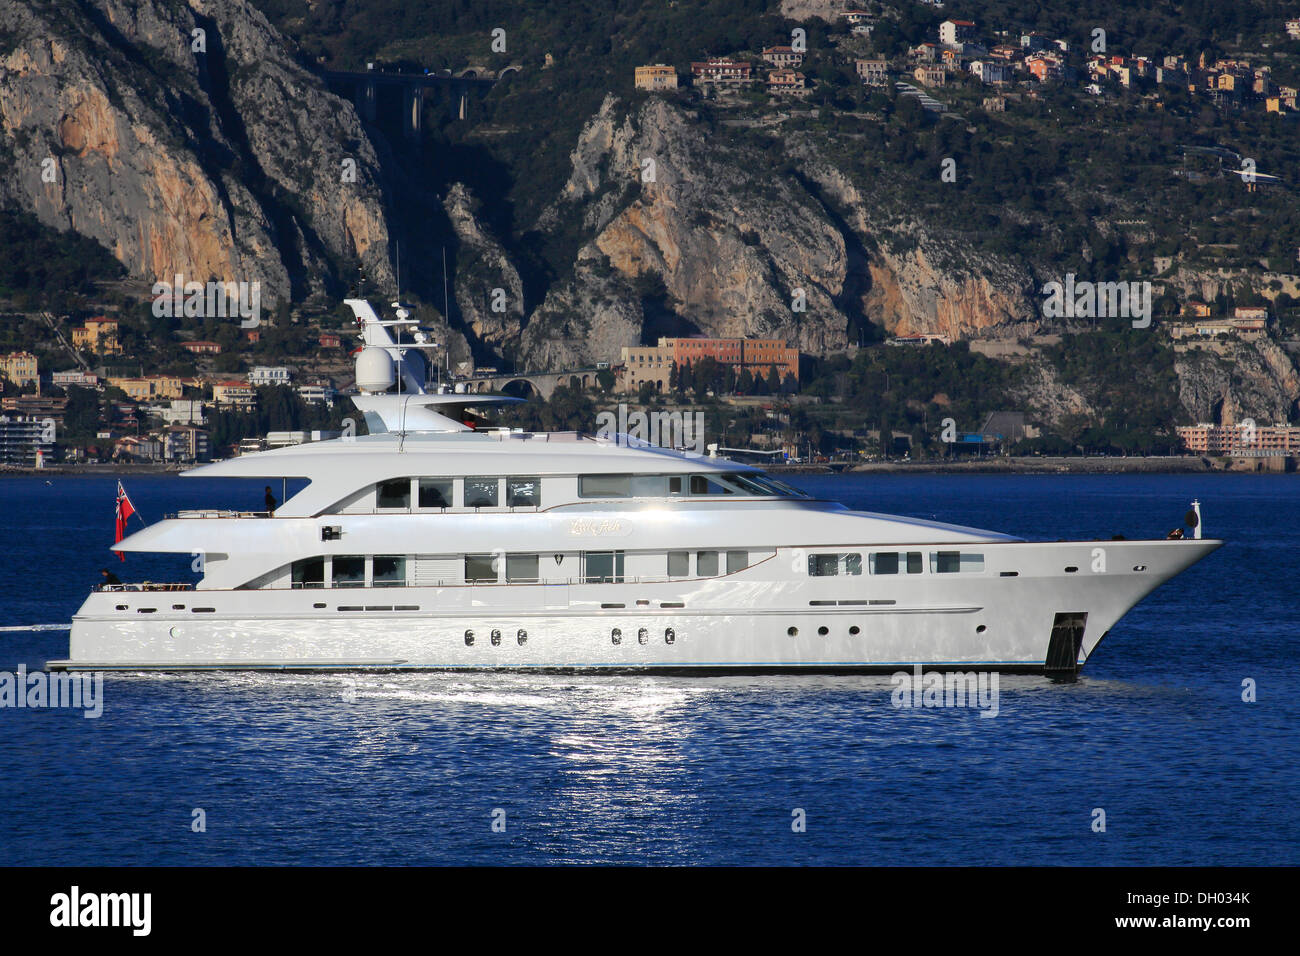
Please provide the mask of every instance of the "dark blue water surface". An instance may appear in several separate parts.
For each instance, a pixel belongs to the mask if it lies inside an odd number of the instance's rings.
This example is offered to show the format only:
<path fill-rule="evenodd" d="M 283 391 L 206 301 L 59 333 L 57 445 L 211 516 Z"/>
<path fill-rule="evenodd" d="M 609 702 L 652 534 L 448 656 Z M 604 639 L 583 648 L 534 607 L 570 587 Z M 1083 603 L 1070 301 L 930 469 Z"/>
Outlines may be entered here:
<path fill-rule="evenodd" d="M 1039 538 L 1163 536 L 1199 496 L 1208 532 L 1228 545 L 1148 598 L 1115 628 L 1075 685 L 1055 685 L 1036 677 L 1001 677 L 1000 715 L 988 720 L 973 709 L 894 709 L 889 676 L 694 678 L 464 674 L 364 675 L 108 675 L 103 717 L 88 720 L 75 710 L 0 709 L 0 864 L 460 864 L 561 862 L 907 864 L 1294 864 L 1300 861 L 1300 769 L 1297 581 L 1300 576 L 1300 477 L 1242 476 L 891 476 L 797 477 L 796 484 L 861 508 L 935 518 Z M 105 565 L 132 579 L 190 579 L 188 556 L 132 556 L 122 565 L 110 554 L 115 478 L 0 478 L 6 505 L 0 611 L 0 671 L 66 656 L 67 622 Z M 188 505 L 261 506 L 261 484 L 171 477 L 128 477 L 125 483 L 146 520 Z M 1242 702 L 1242 681 L 1256 681 L 1258 702 Z M 196 807 L 206 813 L 206 833 L 191 830 Z M 1095 808 L 1106 811 L 1106 833 L 1092 830 Z M 795 808 L 805 811 L 806 833 L 791 828 Z M 504 810 L 505 832 L 492 832 L 493 811 Z"/>

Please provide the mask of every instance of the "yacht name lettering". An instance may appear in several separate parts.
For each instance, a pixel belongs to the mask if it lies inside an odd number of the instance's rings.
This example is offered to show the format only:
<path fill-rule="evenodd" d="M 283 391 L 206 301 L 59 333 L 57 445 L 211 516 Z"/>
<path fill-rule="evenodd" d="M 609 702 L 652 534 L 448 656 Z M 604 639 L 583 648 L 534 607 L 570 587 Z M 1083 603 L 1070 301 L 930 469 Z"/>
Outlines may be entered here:
<path fill-rule="evenodd" d="M 594 519 L 581 518 L 573 520 L 570 526 L 569 533 L 575 536 L 623 536 L 631 533 L 631 528 L 622 521 L 615 519 Z"/>

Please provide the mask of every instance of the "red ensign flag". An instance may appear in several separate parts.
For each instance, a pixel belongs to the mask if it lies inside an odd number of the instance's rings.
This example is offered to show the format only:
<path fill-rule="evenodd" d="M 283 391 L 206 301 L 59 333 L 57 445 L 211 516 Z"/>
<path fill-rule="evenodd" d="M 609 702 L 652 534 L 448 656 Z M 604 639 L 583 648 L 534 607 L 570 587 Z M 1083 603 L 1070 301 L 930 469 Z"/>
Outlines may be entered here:
<path fill-rule="evenodd" d="M 119 480 L 117 487 L 115 537 L 115 544 L 121 542 L 125 536 L 126 525 L 130 517 L 136 513 L 135 509 Z M 124 554 L 119 551 L 118 556 L 121 561 L 125 560 Z"/>

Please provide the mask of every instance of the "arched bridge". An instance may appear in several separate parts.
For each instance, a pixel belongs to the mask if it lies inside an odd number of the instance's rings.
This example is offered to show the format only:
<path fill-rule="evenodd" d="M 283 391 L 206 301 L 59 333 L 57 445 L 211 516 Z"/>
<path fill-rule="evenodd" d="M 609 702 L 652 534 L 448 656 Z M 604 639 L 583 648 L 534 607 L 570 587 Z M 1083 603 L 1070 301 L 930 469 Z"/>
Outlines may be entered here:
<path fill-rule="evenodd" d="M 457 99 L 459 119 L 467 117 L 469 93 L 474 92 L 484 93 L 496 84 L 521 71 L 521 65 L 511 64 L 498 71 L 480 66 L 470 66 L 454 74 L 450 70 L 410 73 L 369 70 L 361 72 L 325 71 L 326 86 L 334 93 L 352 100 L 363 119 L 374 124 L 378 113 L 380 96 L 400 96 L 404 132 L 408 138 L 418 141 L 422 131 L 422 114 L 425 98 L 449 94 Z"/>
<path fill-rule="evenodd" d="M 525 384 L 542 399 L 549 400 L 560 385 L 582 388 L 586 388 L 596 385 L 599 368 L 587 368 L 553 372 L 509 373 L 467 377 L 456 382 L 454 387 L 468 393 L 485 393 L 506 391 L 513 385 Z"/>

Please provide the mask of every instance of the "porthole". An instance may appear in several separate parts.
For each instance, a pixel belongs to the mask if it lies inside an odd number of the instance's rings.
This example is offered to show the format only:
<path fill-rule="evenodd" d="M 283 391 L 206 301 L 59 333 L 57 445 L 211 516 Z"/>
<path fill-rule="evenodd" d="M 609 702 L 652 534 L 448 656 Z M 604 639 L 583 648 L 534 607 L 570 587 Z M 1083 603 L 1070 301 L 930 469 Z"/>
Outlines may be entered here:
<path fill-rule="evenodd" d="M 181 628 L 174 626 L 169 628 L 169 634 L 173 639 L 181 637 Z"/>
<path fill-rule="evenodd" d="M 825 626 L 820 626 L 818 629 L 818 634 L 821 636 L 826 636 L 829 632 L 829 628 Z"/>
<path fill-rule="evenodd" d="M 527 633 L 525 629 L 519 629 L 517 632 L 517 643 L 521 646 L 525 644 L 527 640 Z"/>
<path fill-rule="evenodd" d="M 614 645 L 621 645 L 622 633 L 620 628 L 614 628 L 611 632 L 611 640 Z"/>
<path fill-rule="evenodd" d="M 798 636 L 798 627 L 792 626 L 787 629 L 787 634 L 790 636 Z"/>
<path fill-rule="evenodd" d="M 983 634 L 987 629 L 986 625 L 982 624 L 976 627 L 976 634 Z"/>
<path fill-rule="evenodd" d="M 490 642 L 492 646 L 499 646 L 501 643 L 501 633 L 499 629 L 493 629 L 490 634 Z"/>
<path fill-rule="evenodd" d="M 675 632 L 673 628 L 667 628 L 664 633 L 666 644 L 670 645 L 675 643 Z"/>
<path fill-rule="evenodd" d="M 128 609 L 128 605 L 122 604 L 118 604 L 120 605 L 115 605 L 115 609 L 120 611 Z"/>
<path fill-rule="evenodd" d="M 648 642 L 648 631 L 645 627 L 638 630 L 638 643 L 645 646 Z"/>
<path fill-rule="evenodd" d="M 1077 566 L 1068 566 L 1063 570 L 1067 573 L 1074 573 L 1078 571 Z"/>
<path fill-rule="evenodd" d="M 474 646 L 474 633 L 471 629 L 464 632 L 464 640 L 466 646 Z"/>
<path fill-rule="evenodd" d="M 1146 565 L 1138 565 L 1133 567 L 1133 571 L 1138 572 L 1142 572 L 1148 569 Z"/>
<path fill-rule="evenodd" d="M 854 625 L 849 627 L 849 635 L 856 635 L 860 633 L 860 629 L 858 625 Z"/>
<path fill-rule="evenodd" d="M 172 607 L 173 610 L 184 610 L 186 606 L 183 604 L 173 604 Z"/>

